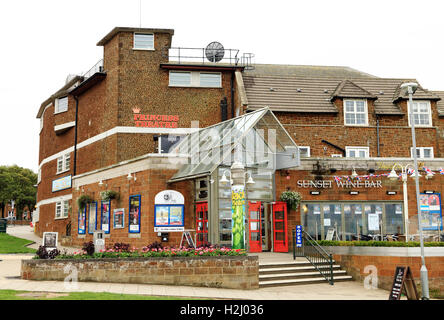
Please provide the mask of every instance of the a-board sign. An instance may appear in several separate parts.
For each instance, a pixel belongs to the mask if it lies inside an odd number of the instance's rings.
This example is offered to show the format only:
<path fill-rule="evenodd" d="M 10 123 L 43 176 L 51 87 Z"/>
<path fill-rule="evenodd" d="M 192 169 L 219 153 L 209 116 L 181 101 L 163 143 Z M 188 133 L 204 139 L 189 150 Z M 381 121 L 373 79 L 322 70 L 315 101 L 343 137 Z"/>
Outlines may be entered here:
<path fill-rule="evenodd" d="M 58 236 L 58 232 L 44 232 L 43 235 L 43 246 L 47 248 L 56 248 L 57 246 Z"/>
<path fill-rule="evenodd" d="M 409 266 L 397 266 L 395 271 L 393 284 L 389 296 L 389 300 L 400 300 L 402 292 L 404 292 L 409 300 L 419 300 L 419 297 L 416 288 L 412 273 Z"/>
<path fill-rule="evenodd" d="M 183 231 L 181 239 L 180 247 L 182 247 L 183 243 L 184 236 L 189 246 L 190 247 L 195 248 L 195 245 L 190 233 L 190 230 L 186 230 L 184 231 Z M 193 229 L 192 231 L 194 231 Z"/>
<path fill-rule="evenodd" d="M 327 234 L 325 240 L 331 241 L 333 240 L 334 232 L 335 234 L 335 229 L 333 228 L 329 228 L 327 232 Z"/>

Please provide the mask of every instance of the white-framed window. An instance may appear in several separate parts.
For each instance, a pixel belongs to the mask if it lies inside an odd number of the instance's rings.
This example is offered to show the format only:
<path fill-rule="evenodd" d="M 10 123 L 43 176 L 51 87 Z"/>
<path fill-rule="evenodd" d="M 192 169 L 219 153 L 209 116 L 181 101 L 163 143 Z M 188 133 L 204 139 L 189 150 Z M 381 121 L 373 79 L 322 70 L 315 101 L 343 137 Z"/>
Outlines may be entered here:
<path fill-rule="evenodd" d="M 69 200 L 64 200 L 56 202 L 55 217 L 57 219 L 63 218 L 67 218 L 68 217 L 69 209 Z"/>
<path fill-rule="evenodd" d="M 221 86 L 221 74 L 219 73 L 213 73 L 201 72 L 200 75 L 200 86 L 203 87 L 213 87 L 220 88 Z"/>
<path fill-rule="evenodd" d="M 222 74 L 219 72 L 209 72 L 187 71 L 169 71 L 169 86 L 190 87 L 213 88 L 222 88 Z"/>
<path fill-rule="evenodd" d="M 369 147 L 353 147 L 349 146 L 351 147 L 346 147 L 346 157 L 355 158 L 369 158 Z"/>
<path fill-rule="evenodd" d="M 416 150 L 417 154 L 417 158 L 426 159 L 434 158 L 434 156 L 433 147 L 417 147 Z M 411 154 L 411 158 L 413 158 L 413 147 L 410 148 Z"/>
<path fill-rule="evenodd" d="M 415 120 L 415 126 L 423 127 L 427 127 L 432 126 L 432 121 L 431 106 L 430 101 L 413 101 L 413 110 L 412 109 L 410 105 L 410 102 L 408 102 L 409 110 L 408 114 L 409 126 L 411 126 L 411 116 L 412 110 L 413 112 L 413 117 Z"/>
<path fill-rule="evenodd" d="M 303 158 L 309 158 L 310 156 L 310 147 L 308 146 L 298 146 L 300 154 L 300 157 Z"/>
<path fill-rule="evenodd" d="M 134 40 L 133 49 L 144 50 L 154 50 L 154 34 L 134 33 Z"/>
<path fill-rule="evenodd" d="M 159 153 L 169 153 L 170 149 L 174 146 L 177 145 L 184 136 L 178 135 L 174 135 L 171 134 L 167 135 L 160 135 L 158 139 L 158 143 L 159 143 L 158 147 Z"/>
<path fill-rule="evenodd" d="M 368 124 L 368 115 L 367 100 L 351 100 L 345 99 L 344 102 L 344 125 L 367 126 Z"/>
<path fill-rule="evenodd" d="M 57 158 L 57 174 L 71 170 L 70 169 L 70 153 L 67 153 Z"/>
<path fill-rule="evenodd" d="M 191 86 L 192 81 L 191 80 L 191 72 L 182 72 L 170 71 L 169 76 L 169 86 Z"/>
<path fill-rule="evenodd" d="M 68 111 L 68 98 L 67 96 L 65 97 L 57 98 L 55 101 L 55 112 L 53 113 L 59 113 L 63 112 Z"/>

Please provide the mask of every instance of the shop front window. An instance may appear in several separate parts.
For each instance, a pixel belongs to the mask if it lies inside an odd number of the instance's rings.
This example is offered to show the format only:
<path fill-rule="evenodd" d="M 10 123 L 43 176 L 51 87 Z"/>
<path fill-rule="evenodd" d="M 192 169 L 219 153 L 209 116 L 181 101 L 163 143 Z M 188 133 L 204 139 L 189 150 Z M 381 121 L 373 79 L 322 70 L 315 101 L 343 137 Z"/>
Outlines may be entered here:
<path fill-rule="evenodd" d="M 404 234 L 404 213 L 402 203 L 366 203 L 339 202 L 337 203 L 302 203 L 301 208 L 302 224 L 305 231 L 315 239 L 327 239 L 330 230 L 330 238 L 334 229 L 333 237 L 328 240 L 380 240 L 389 235 Z"/>

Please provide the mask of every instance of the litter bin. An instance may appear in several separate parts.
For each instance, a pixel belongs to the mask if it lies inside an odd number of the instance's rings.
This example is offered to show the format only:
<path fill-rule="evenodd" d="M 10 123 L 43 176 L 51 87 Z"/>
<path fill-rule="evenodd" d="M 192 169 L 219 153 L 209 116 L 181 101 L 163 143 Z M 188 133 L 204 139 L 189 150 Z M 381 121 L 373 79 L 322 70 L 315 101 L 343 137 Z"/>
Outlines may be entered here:
<path fill-rule="evenodd" d="M 2 218 L 1 220 L 0 218 L 0 233 L 6 233 L 7 225 L 7 219 Z"/>

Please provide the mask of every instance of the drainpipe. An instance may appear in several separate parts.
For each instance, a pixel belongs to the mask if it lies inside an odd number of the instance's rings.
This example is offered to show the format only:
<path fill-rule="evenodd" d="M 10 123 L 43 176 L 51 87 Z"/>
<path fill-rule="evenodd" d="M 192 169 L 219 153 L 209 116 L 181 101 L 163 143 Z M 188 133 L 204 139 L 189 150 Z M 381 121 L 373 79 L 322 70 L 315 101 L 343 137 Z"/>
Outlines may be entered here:
<path fill-rule="evenodd" d="M 235 71 L 233 71 L 231 75 L 231 117 L 234 118 L 234 85 Z"/>
<path fill-rule="evenodd" d="M 73 176 L 76 176 L 76 171 L 77 153 L 77 144 L 78 126 L 78 97 L 76 96 L 74 96 L 75 102 L 75 128 L 74 147 L 74 161 Z"/>
<path fill-rule="evenodd" d="M 379 119 L 378 115 L 376 115 L 376 119 L 377 133 L 377 157 L 380 157 L 380 139 L 379 128 L 380 130 L 379 125 Z"/>

